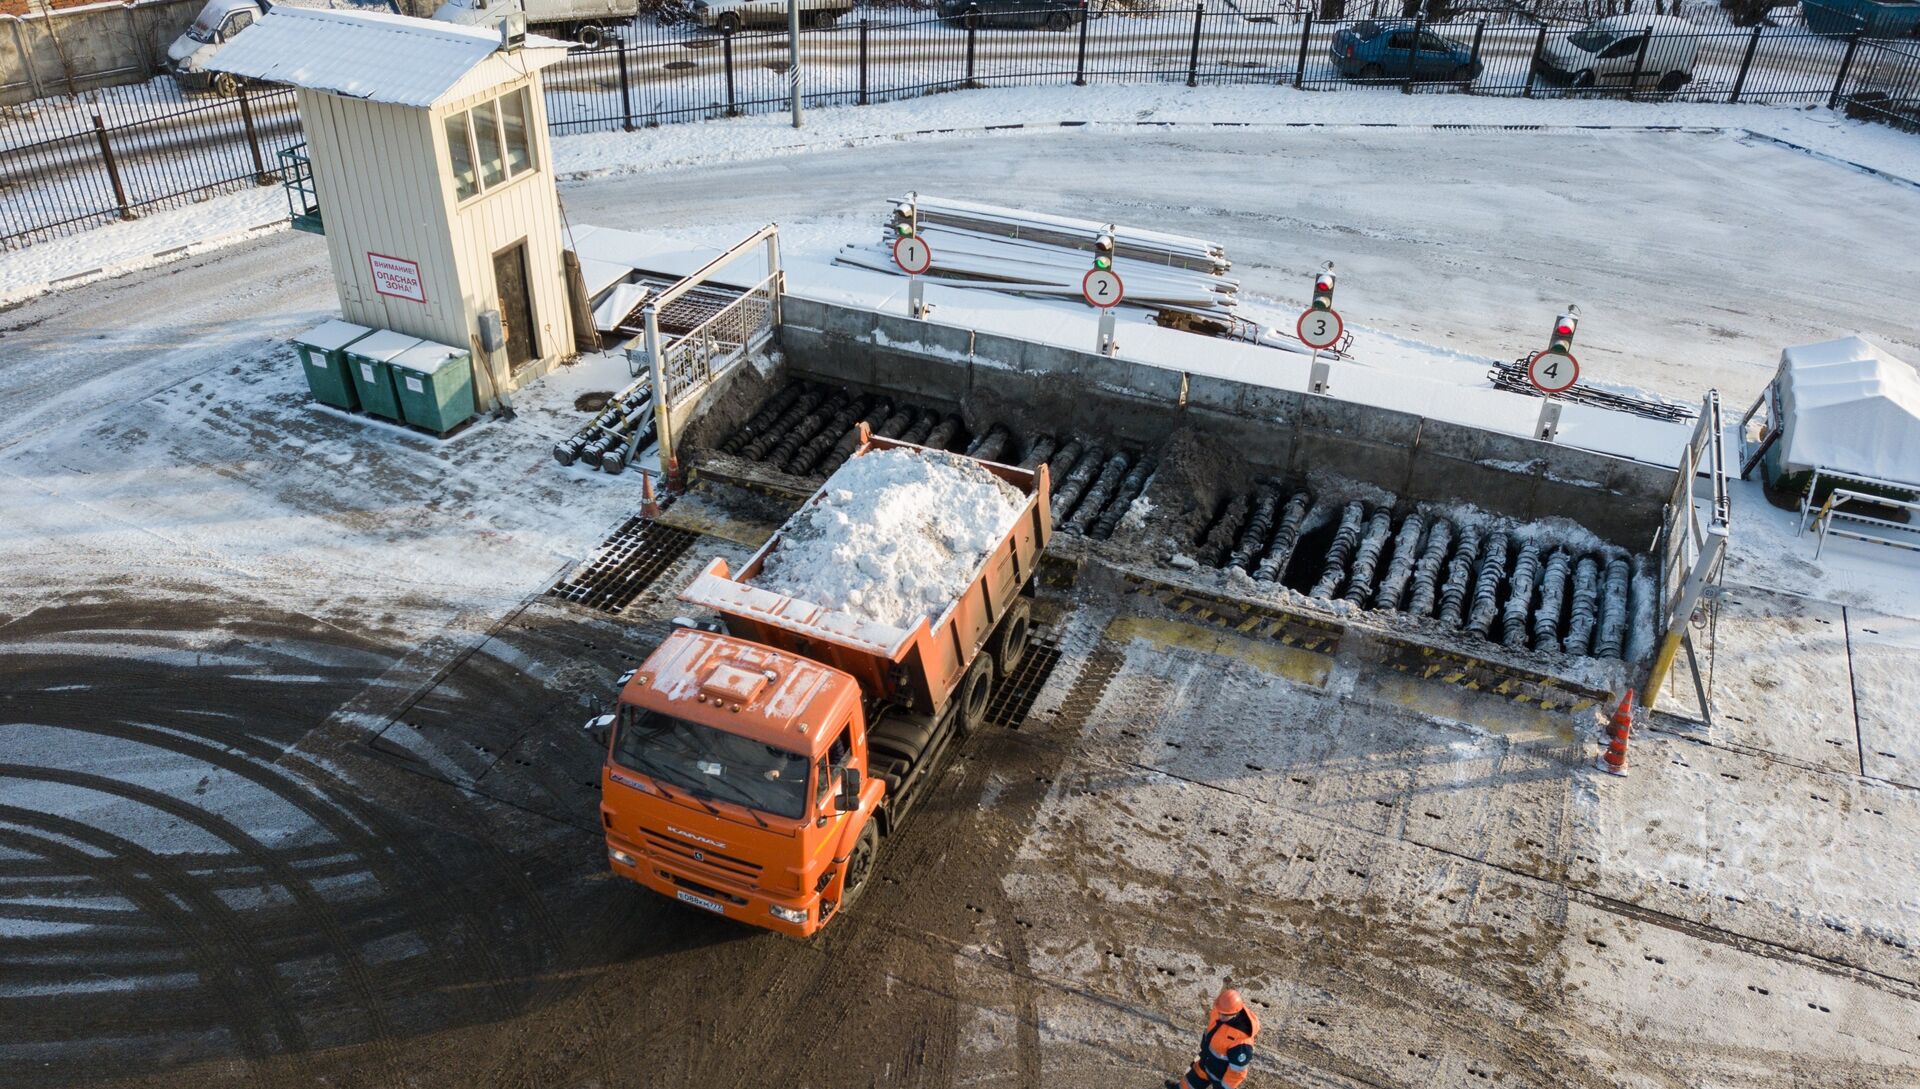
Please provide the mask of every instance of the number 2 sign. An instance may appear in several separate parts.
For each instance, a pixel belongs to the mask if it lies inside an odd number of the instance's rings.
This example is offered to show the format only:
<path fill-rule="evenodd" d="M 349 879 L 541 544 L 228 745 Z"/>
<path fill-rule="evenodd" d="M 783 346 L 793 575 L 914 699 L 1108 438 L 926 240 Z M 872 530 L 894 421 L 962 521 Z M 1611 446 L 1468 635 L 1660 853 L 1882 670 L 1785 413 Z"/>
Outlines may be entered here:
<path fill-rule="evenodd" d="M 1083 294 L 1087 302 L 1096 307 L 1104 309 L 1111 308 L 1120 304 L 1124 297 L 1124 286 L 1119 276 L 1111 270 L 1095 268 L 1089 271 L 1083 279 Z"/>

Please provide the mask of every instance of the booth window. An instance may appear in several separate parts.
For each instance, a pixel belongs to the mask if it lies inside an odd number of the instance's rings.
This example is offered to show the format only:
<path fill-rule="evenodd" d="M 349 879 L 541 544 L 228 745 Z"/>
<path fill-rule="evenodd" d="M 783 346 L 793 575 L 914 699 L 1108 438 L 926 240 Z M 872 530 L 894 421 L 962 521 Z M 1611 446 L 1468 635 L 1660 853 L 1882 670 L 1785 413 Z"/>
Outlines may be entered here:
<path fill-rule="evenodd" d="M 466 111 L 449 115 L 444 121 L 457 198 L 462 201 L 531 172 L 535 167 L 531 144 L 528 93 L 522 88 Z"/>
<path fill-rule="evenodd" d="M 463 201 L 479 192 L 478 180 L 475 174 L 466 113 L 449 115 L 444 120 L 452 170 L 456 186 L 456 198 Z"/>

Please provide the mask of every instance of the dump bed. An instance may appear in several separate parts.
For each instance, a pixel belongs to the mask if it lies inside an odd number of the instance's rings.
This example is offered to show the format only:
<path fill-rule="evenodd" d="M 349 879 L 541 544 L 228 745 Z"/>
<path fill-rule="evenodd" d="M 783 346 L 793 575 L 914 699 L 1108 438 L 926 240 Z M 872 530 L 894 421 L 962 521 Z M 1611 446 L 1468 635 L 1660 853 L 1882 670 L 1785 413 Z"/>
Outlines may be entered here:
<path fill-rule="evenodd" d="M 1017 515 L 974 570 L 966 586 L 935 615 L 901 628 L 754 585 L 769 556 L 779 547 L 785 527 L 773 535 L 736 575 L 723 558 L 714 560 L 680 595 L 682 599 L 724 615 L 733 634 L 825 662 L 854 676 L 871 697 L 899 700 L 929 714 L 942 709 L 996 624 L 1029 580 L 1051 535 L 1049 482 L 1045 465 L 1032 470 L 973 459 L 991 474 L 1013 486 L 1026 498 Z M 895 448 L 932 454 L 926 447 L 865 435 L 850 461 L 877 452 Z M 835 485 L 838 472 L 800 510 L 822 503 Z"/>

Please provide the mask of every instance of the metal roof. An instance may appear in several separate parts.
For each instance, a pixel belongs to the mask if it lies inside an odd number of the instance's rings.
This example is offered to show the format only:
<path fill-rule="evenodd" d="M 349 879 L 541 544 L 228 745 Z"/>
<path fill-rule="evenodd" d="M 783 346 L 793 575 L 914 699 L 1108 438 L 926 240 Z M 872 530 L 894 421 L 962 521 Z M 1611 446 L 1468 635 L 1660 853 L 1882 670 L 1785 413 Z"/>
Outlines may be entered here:
<path fill-rule="evenodd" d="M 537 69 L 566 55 L 566 43 L 529 34 L 523 48 L 510 54 L 499 52 L 500 36 L 496 28 L 463 26 L 384 13 L 278 6 L 219 50 L 208 67 L 248 79 L 279 83 L 373 101 L 422 108 L 443 97 L 475 69 L 497 55 L 505 68 L 503 75 Z"/>

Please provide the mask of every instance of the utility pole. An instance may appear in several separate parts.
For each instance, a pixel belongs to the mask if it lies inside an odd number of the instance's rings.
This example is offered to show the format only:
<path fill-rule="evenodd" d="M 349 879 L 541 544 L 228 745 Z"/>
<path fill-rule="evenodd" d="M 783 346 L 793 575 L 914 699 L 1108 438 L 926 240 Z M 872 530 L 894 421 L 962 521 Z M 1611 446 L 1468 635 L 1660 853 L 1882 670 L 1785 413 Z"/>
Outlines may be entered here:
<path fill-rule="evenodd" d="M 798 0 L 788 0 L 788 25 L 790 40 L 790 52 L 788 76 L 790 87 L 790 103 L 793 128 L 802 128 L 802 113 L 800 79 L 800 20 Z"/>

